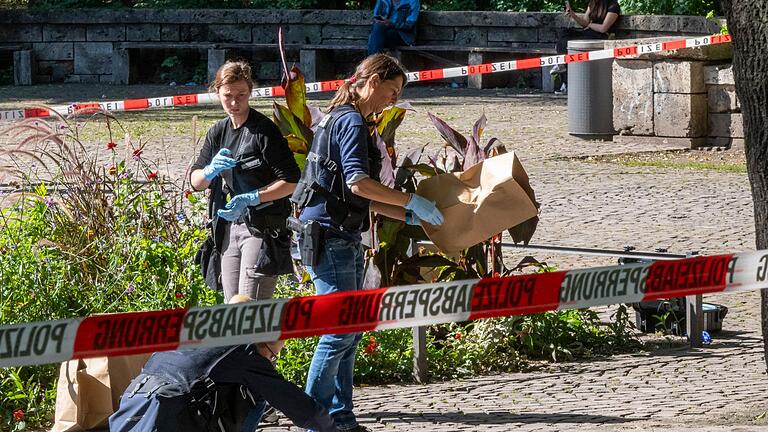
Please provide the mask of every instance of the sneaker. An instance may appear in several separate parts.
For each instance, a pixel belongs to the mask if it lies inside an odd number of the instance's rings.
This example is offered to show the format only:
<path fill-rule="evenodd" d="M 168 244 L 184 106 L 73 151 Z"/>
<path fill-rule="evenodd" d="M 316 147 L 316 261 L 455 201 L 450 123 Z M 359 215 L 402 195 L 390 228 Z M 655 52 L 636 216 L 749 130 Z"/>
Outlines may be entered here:
<path fill-rule="evenodd" d="M 555 75 L 561 73 L 565 73 L 567 70 L 565 65 L 561 64 L 556 64 L 558 65 L 553 66 L 550 72 L 551 75 Z"/>
<path fill-rule="evenodd" d="M 555 91 L 554 94 L 557 95 L 567 95 L 567 87 L 566 83 L 563 83 L 560 88 L 560 89 Z"/>
<path fill-rule="evenodd" d="M 273 424 L 278 422 L 279 416 L 275 408 L 268 405 L 265 410 L 263 414 L 261 419 L 261 423 Z"/>

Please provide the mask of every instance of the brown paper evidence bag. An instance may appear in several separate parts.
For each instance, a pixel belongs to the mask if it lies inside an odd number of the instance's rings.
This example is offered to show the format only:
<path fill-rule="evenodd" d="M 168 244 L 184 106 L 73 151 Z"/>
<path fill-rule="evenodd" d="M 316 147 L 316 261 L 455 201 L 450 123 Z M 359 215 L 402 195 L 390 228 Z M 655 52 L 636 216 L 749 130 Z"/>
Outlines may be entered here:
<path fill-rule="evenodd" d="M 435 202 L 445 218 L 445 222 L 439 226 L 423 224 L 424 229 L 432 242 L 443 252 L 451 254 L 487 240 L 494 235 L 537 217 L 538 209 L 533 189 L 529 185 L 528 175 L 514 152 L 509 152 L 485 160 L 471 167 L 465 172 L 442 174 L 419 181 L 417 193 L 422 196 Z M 521 226 L 525 232 L 518 232 L 522 240 L 527 243 L 536 227 L 536 223 L 527 223 Z"/>
<path fill-rule="evenodd" d="M 138 375 L 151 353 L 127 356 L 90 358 L 70 360 L 61 364 L 56 397 L 55 422 L 51 432 L 81 432 L 96 428 L 107 428 L 109 416 L 118 408 L 121 396 L 134 377 Z"/>

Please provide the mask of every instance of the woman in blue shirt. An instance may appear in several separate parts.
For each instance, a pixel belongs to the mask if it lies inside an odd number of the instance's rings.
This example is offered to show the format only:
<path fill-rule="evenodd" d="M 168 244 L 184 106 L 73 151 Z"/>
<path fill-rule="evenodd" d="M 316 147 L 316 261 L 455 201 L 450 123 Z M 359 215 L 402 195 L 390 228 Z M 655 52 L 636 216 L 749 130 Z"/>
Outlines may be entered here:
<path fill-rule="evenodd" d="M 377 0 L 373 13 L 373 25 L 368 43 L 368 55 L 381 52 L 385 49 L 405 45 L 413 45 L 415 41 L 416 31 L 415 25 L 418 18 L 420 7 L 420 0 Z"/>
<path fill-rule="evenodd" d="M 381 156 L 373 142 L 369 126 L 371 117 L 396 102 L 406 81 L 406 75 L 398 60 L 384 54 L 375 54 L 362 61 L 351 78 L 340 87 L 330 104 L 327 116 L 319 123 L 302 177 L 292 199 L 301 208 L 300 221 L 304 227 L 299 242 L 303 251 L 310 242 L 317 255 L 302 257 L 318 294 L 362 290 L 364 262 L 361 233 L 370 227 L 369 212 L 379 213 L 417 226 L 422 221 L 434 225 L 441 225 L 444 218 L 433 202 L 419 196 L 392 189 L 380 183 Z M 324 335 L 320 338 L 308 373 L 306 392 L 329 411 L 340 431 L 365 431 L 369 430 L 357 423 L 352 401 L 353 373 L 356 350 L 361 337 L 360 333 Z M 318 227 L 310 234 L 306 234 L 306 226 Z"/>

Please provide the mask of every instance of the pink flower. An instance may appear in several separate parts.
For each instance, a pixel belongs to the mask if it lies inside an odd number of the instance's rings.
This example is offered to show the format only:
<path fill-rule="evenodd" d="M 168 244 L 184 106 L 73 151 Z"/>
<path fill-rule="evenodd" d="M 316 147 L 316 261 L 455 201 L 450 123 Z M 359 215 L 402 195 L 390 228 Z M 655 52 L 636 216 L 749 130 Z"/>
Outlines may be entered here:
<path fill-rule="evenodd" d="M 183 297 L 184 295 L 184 294 L 180 292 L 176 292 L 175 295 L 176 298 L 179 299 Z"/>
<path fill-rule="evenodd" d="M 142 149 L 140 148 L 134 150 L 132 156 L 133 160 L 139 160 L 141 156 L 142 152 Z"/>
<path fill-rule="evenodd" d="M 106 146 L 108 150 L 114 150 L 117 146 L 118 145 L 114 142 L 110 141 L 111 142 L 108 142 Z"/>
<path fill-rule="evenodd" d="M 17 422 L 22 420 L 25 416 L 25 412 L 21 409 L 16 409 L 18 410 L 13 411 L 13 417 Z"/>
<path fill-rule="evenodd" d="M 455 340 L 461 340 L 463 336 L 460 332 L 457 332 L 454 336 Z"/>
<path fill-rule="evenodd" d="M 150 172 L 147 177 L 147 180 L 151 182 L 152 181 L 156 180 L 158 177 L 158 173 L 156 172 Z"/>

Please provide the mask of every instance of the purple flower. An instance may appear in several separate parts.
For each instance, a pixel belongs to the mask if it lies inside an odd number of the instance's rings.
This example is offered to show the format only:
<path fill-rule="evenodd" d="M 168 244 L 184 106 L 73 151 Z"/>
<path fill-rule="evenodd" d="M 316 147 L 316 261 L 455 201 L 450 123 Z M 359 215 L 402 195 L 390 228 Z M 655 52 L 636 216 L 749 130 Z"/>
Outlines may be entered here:
<path fill-rule="evenodd" d="M 45 200 L 45 206 L 49 208 L 54 207 L 56 206 L 56 202 L 54 201 L 52 197 L 47 197 Z"/>
<path fill-rule="evenodd" d="M 176 218 L 178 222 L 183 222 L 187 219 L 186 218 L 183 212 L 179 212 L 176 214 Z"/>
<path fill-rule="evenodd" d="M 126 170 L 119 174 L 118 178 L 121 179 L 125 179 L 129 178 L 131 174 Z"/>
<path fill-rule="evenodd" d="M 135 285 L 132 281 L 128 286 L 125 291 L 125 293 L 129 294 L 135 291 Z"/>
<path fill-rule="evenodd" d="M 163 240 L 158 236 L 156 236 L 151 239 L 155 242 L 160 242 Z"/>

